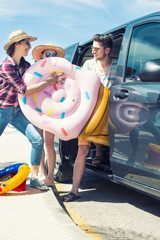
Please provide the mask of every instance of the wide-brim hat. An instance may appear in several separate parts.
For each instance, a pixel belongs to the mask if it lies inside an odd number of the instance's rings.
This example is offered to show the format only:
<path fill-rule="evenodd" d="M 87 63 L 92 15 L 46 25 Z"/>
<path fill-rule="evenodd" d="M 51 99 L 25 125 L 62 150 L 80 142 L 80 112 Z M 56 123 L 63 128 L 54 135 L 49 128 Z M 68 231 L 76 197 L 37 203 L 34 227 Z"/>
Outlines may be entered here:
<path fill-rule="evenodd" d="M 55 50 L 57 53 L 57 57 L 64 57 L 65 55 L 65 50 L 62 48 L 49 43 L 42 45 L 40 45 L 36 46 L 32 51 L 32 55 L 35 60 L 37 61 L 41 59 L 41 53 L 45 50 Z"/>
<path fill-rule="evenodd" d="M 24 32 L 24 30 L 19 30 L 12 32 L 9 36 L 9 42 L 4 45 L 4 49 L 7 51 L 8 49 L 13 43 L 18 42 L 24 39 L 29 39 L 30 42 L 34 41 L 38 38 L 36 37 L 31 36 Z"/>

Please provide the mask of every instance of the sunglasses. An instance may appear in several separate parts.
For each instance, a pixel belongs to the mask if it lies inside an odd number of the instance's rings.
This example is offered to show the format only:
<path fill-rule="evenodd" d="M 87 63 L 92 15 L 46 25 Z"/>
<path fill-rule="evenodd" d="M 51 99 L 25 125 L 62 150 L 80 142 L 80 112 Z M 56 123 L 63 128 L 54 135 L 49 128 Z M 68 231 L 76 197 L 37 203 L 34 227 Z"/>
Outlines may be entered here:
<path fill-rule="evenodd" d="M 93 47 L 91 47 L 92 51 L 98 52 L 100 49 L 101 48 L 95 47 L 91 46 Z"/>
<path fill-rule="evenodd" d="M 48 52 L 44 55 L 47 57 L 51 57 L 49 56 L 56 57 L 57 55 L 57 53 L 50 53 Z"/>
<path fill-rule="evenodd" d="M 31 44 L 28 40 L 24 43 L 29 47 L 31 46 Z"/>

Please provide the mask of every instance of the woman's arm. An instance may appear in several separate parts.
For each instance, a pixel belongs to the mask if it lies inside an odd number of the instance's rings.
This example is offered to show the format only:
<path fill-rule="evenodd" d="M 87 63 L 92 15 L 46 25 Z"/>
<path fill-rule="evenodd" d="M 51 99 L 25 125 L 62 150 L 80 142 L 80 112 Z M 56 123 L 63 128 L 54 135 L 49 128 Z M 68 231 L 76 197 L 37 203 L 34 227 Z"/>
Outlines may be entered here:
<path fill-rule="evenodd" d="M 34 94 L 36 92 L 38 92 L 42 90 L 49 85 L 57 84 L 61 84 L 63 83 L 65 78 L 61 76 L 64 74 L 59 74 L 53 73 L 53 75 L 50 75 L 44 82 L 40 82 L 29 86 L 27 88 L 26 86 L 25 93 L 21 93 L 24 95 L 22 96 L 28 96 Z"/>

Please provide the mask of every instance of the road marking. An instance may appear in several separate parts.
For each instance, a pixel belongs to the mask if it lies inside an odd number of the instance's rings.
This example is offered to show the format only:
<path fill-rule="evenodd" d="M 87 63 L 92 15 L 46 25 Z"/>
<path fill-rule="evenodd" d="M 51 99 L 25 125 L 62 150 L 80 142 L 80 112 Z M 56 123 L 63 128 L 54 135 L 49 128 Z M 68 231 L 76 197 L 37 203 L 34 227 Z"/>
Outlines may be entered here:
<path fill-rule="evenodd" d="M 94 228 L 87 224 L 87 221 L 81 216 L 80 215 L 73 206 L 72 202 L 68 202 L 68 203 L 63 202 L 63 206 L 64 205 L 67 212 L 75 224 L 85 232 L 89 235 L 95 240 L 103 240 L 102 236 L 98 234 Z M 60 183 L 56 182 L 55 183 L 55 192 L 56 190 L 59 196 L 63 196 L 65 190 Z M 60 193 L 61 192 L 63 193 Z"/>

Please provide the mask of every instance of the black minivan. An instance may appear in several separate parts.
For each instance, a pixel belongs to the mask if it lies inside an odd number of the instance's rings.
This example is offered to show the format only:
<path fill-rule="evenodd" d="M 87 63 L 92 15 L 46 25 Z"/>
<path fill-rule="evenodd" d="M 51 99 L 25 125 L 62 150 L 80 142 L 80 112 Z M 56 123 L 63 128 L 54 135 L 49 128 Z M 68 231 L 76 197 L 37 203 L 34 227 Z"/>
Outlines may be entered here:
<path fill-rule="evenodd" d="M 104 146 L 104 151 L 106 159 L 106 163 L 95 165 L 91 164 L 90 158 L 94 156 L 95 152 L 94 145 L 91 149 L 86 160 L 86 167 L 106 178 L 117 183 L 122 184 L 147 194 L 153 197 L 160 199 L 160 12 L 156 12 L 125 24 L 103 34 L 112 34 L 113 38 L 113 48 L 111 53 L 111 57 L 117 60 L 118 64 L 116 74 L 114 86 L 112 88 L 109 100 L 109 133 L 110 149 Z M 60 182 L 65 182 L 71 180 L 73 175 L 73 167 L 77 152 L 77 138 L 69 141 L 65 141 L 59 140 L 59 149 L 61 160 L 57 160 L 55 172 L 55 179 Z M 74 64 L 81 66 L 88 59 L 94 58 L 91 51 L 92 39 L 82 44 L 76 43 L 70 46 L 65 49 L 66 53 L 65 58 Z"/>

